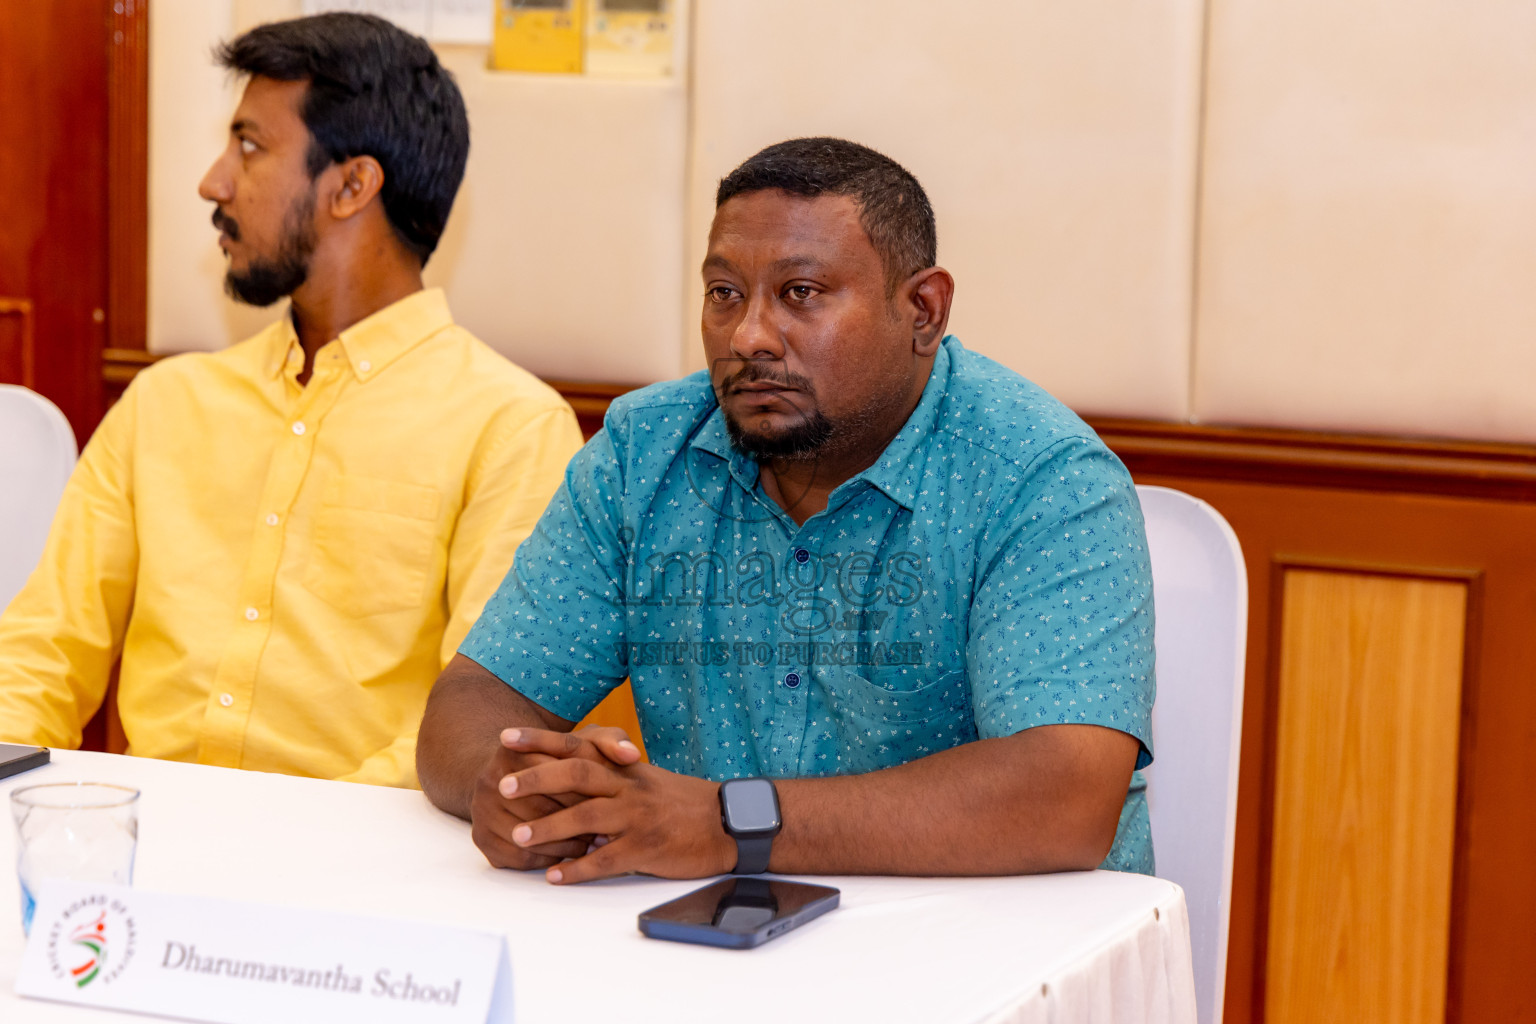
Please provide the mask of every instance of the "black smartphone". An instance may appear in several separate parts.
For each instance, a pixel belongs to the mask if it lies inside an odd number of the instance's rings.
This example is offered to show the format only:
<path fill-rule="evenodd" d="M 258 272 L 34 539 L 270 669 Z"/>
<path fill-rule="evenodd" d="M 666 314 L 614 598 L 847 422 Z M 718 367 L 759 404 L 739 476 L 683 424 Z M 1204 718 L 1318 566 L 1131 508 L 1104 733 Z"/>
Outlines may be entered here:
<path fill-rule="evenodd" d="M 50 755 L 49 748 L 0 743 L 0 778 L 12 776 L 49 763 Z"/>
<path fill-rule="evenodd" d="M 643 912 L 639 917 L 639 928 L 647 937 L 737 949 L 756 947 L 837 907 L 841 893 L 833 887 L 757 877 L 726 878 Z"/>

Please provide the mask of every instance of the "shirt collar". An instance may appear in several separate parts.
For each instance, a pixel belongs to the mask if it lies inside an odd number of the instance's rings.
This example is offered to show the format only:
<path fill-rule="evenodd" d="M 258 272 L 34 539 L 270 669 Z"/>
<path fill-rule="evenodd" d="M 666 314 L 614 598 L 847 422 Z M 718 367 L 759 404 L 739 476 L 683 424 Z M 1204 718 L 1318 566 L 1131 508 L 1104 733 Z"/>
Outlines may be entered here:
<path fill-rule="evenodd" d="M 947 335 L 937 353 L 918 405 L 873 465 L 846 481 L 834 491 L 834 496 L 860 480 L 880 490 L 897 503 L 910 511 L 915 505 L 916 485 L 924 466 L 931 436 L 947 391 L 952 360 L 949 347 L 959 345 L 958 339 Z M 709 452 L 728 462 L 733 479 L 750 493 L 758 486 L 758 466 L 753 458 L 741 452 L 730 443 L 722 410 L 716 405 L 690 443 L 690 447 Z M 835 504 L 835 498 L 829 501 L 829 509 Z"/>
<path fill-rule="evenodd" d="M 418 291 L 366 317 L 341 332 L 336 339 L 358 380 L 364 382 L 373 379 L 388 365 L 453 322 L 443 291 L 439 287 Z M 290 315 L 273 325 L 274 337 L 267 358 L 267 372 L 274 378 L 281 374 L 286 364 L 296 359 L 302 364 L 303 355 Z"/>
<path fill-rule="evenodd" d="M 690 443 L 691 448 L 708 452 L 727 462 L 732 478 L 748 492 L 754 491 L 758 483 L 758 465 L 755 459 L 737 449 L 731 444 L 721 408 L 716 405 Z"/>
<path fill-rule="evenodd" d="M 267 329 L 268 345 L 265 355 L 264 369 L 268 376 L 275 379 L 279 377 L 288 363 L 296 359 L 302 368 L 303 354 L 290 315 L 286 315 Z"/>

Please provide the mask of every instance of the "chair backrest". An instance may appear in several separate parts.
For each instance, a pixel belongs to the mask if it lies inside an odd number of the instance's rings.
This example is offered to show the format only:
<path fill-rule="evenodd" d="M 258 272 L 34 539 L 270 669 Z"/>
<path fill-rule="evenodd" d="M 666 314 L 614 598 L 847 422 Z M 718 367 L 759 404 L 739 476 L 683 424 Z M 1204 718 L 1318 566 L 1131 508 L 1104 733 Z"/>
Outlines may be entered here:
<path fill-rule="evenodd" d="M 57 407 L 43 397 L 23 387 L 0 384 L 0 611 L 4 610 L 31 573 L 40 557 L 57 504 L 77 458 L 75 439 L 69 423 Z"/>
<path fill-rule="evenodd" d="M 1180 884 L 1188 902 L 1198 1013 L 1201 1024 L 1219 1024 L 1222 1018 L 1232 875 L 1247 625 L 1247 573 L 1238 539 L 1226 520 L 1208 504 L 1180 491 L 1155 486 L 1137 486 L 1148 535 L 1155 597 L 1157 691 L 1152 725 L 1155 762 L 1146 770 L 1148 802 L 1158 875 Z"/>

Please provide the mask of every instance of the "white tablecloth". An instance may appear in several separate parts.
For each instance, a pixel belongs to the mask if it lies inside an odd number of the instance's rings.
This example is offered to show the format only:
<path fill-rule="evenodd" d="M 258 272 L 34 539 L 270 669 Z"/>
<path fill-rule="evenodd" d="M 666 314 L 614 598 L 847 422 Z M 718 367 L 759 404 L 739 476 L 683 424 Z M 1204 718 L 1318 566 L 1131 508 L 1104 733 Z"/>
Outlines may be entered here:
<path fill-rule="evenodd" d="M 55 751 L 53 765 L 0 782 L 0 796 L 19 785 L 68 780 L 108 781 L 142 788 L 136 887 L 438 922 L 508 935 L 518 1022 L 787 1022 L 1005 1022 L 1194 1022 L 1195 1015 L 1187 916 L 1182 890 L 1165 880 L 1108 872 L 992 879 L 818 878 L 843 890 L 840 909 L 755 951 L 730 951 L 645 939 L 636 928 L 637 913 L 702 884 L 635 877 L 558 889 L 539 874 L 492 870 L 471 843 L 467 824 L 435 810 L 421 793 L 91 753 Z M 0 867 L 0 1022 L 144 1019 L 16 998 L 13 984 L 23 944 L 14 871 Z M 14 863 L 14 829 L 0 827 L 0 866 Z"/>

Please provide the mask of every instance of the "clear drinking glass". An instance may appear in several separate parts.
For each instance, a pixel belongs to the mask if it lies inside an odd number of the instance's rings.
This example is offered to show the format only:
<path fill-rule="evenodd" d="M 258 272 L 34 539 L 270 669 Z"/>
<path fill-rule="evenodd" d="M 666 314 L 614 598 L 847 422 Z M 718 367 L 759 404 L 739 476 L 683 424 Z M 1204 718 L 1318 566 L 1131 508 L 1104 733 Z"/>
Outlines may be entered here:
<path fill-rule="evenodd" d="M 137 839 L 139 790 L 107 783 L 69 782 L 36 785 L 15 789 L 9 795 L 18 838 L 17 848 L 23 930 L 29 933 L 35 907 L 36 886 L 44 879 L 53 878 L 131 885 Z"/>

